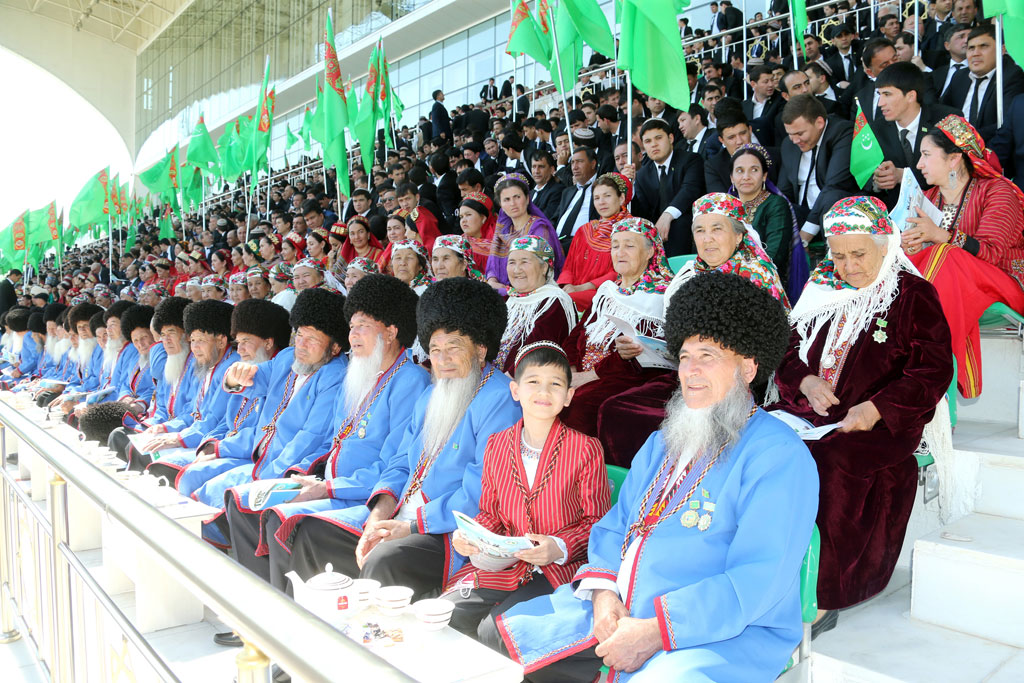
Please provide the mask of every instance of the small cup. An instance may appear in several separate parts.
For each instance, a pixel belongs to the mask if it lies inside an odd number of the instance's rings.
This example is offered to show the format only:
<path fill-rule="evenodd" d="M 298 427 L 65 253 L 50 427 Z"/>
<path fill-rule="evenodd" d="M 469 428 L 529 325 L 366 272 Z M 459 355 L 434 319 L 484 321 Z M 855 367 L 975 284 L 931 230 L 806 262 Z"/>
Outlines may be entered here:
<path fill-rule="evenodd" d="M 425 630 L 434 631 L 442 629 L 450 623 L 455 603 L 444 599 L 425 599 L 416 602 L 413 606 L 413 611 Z"/>
<path fill-rule="evenodd" d="M 381 585 L 378 580 L 360 578 L 354 580 L 351 589 L 355 597 L 356 607 L 362 610 L 372 604 L 374 598 Z"/>
<path fill-rule="evenodd" d="M 380 588 L 376 591 L 375 598 L 376 605 L 382 614 L 390 616 L 397 616 L 403 613 L 405 609 L 409 606 L 413 592 L 412 588 L 401 586 L 389 586 Z"/>

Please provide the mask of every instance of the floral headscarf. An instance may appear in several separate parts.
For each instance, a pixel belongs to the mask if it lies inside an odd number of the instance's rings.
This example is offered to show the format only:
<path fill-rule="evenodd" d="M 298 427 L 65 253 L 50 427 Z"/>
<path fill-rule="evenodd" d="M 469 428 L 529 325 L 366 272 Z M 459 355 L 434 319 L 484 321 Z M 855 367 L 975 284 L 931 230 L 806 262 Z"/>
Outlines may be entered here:
<path fill-rule="evenodd" d="M 421 262 L 426 264 L 409 284 L 411 288 L 415 288 L 421 285 L 431 284 L 434 280 L 430 270 L 430 262 L 425 247 L 420 243 L 414 240 L 405 239 L 392 243 L 392 258 L 396 252 L 403 250 L 412 250 L 419 257 Z"/>
<path fill-rule="evenodd" d="M 624 195 L 623 206 L 626 206 L 631 200 L 633 196 L 633 184 L 631 180 L 623 174 L 616 172 L 609 172 L 601 176 L 596 180 L 611 180 L 619 190 L 619 194 Z"/>
<path fill-rule="evenodd" d="M 863 196 L 854 196 L 838 201 L 823 217 L 824 233 L 826 237 L 837 235 L 852 234 L 885 235 L 892 237 L 896 232 L 883 203 L 878 198 Z M 813 283 L 837 290 L 844 289 L 855 289 L 852 285 L 840 279 L 835 271 L 835 266 L 830 253 L 828 258 L 824 259 L 812 273 L 810 279 Z"/>
<path fill-rule="evenodd" d="M 694 261 L 694 270 L 699 273 L 716 270 L 737 275 L 768 291 L 772 296 L 781 302 L 787 311 L 791 307 L 777 270 L 774 264 L 758 242 L 752 236 L 752 230 L 747 228 L 736 250 L 725 262 L 713 268 L 698 256 Z M 744 203 L 734 196 L 722 193 L 709 193 L 694 203 L 693 216 L 713 214 L 725 216 L 743 223 L 746 228 Z"/>
<path fill-rule="evenodd" d="M 342 222 L 334 223 L 329 233 L 327 233 L 328 237 L 333 237 L 339 241 L 344 241 L 347 236 L 347 225 Z M 316 232 L 317 228 L 313 230 Z"/>
<path fill-rule="evenodd" d="M 543 238 L 531 235 L 516 238 L 510 245 L 509 251 L 521 250 L 533 253 L 548 265 L 552 276 L 554 267 L 554 251 L 548 242 Z"/>
<path fill-rule="evenodd" d="M 279 253 L 281 250 L 282 240 L 281 236 L 273 232 L 263 235 L 263 238 L 267 240 L 274 247 L 275 251 Z"/>
<path fill-rule="evenodd" d="M 475 262 L 473 252 L 468 238 L 462 234 L 446 234 L 438 237 L 434 242 L 433 249 L 436 253 L 437 248 L 443 248 L 448 249 L 458 254 L 466 262 L 466 272 L 468 278 L 479 280 L 483 281 L 483 275 L 475 266 Z"/>
<path fill-rule="evenodd" d="M 144 294 L 154 294 L 162 299 L 170 295 L 168 291 L 163 285 L 157 284 L 152 284 L 144 287 L 141 293 Z"/>
<path fill-rule="evenodd" d="M 197 287 L 197 288 L 202 286 L 202 278 L 198 277 L 193 277 L 182 283 L 187 287 L 185 288 L 192 287 Z"/>
<path fill-rule="evenodd" d="M 258 241 L 254 239 L 245 243 L 244 250 L 258 262 L 260 263 L 264 260 L 259 250 L 259 245 Z"/>
<path fill-rule="evenodd" d="M 673 275 L 668 265 L 662 241 L 654 224 L 645 219 L 637 217 L 630 217 L 615 224 L 612 229 L 611 234 L 629 232 L 643 236 L 653 245 L 653 253 L 640 279 L 634 284 L 626 289 L 621 286 L 621 274 L 615 278 L 620 293 L 626 295 L 639 291 L 650 293 L 664 293 Z"/>
<path fill-rule="evenodd" d="M 228 280 L 228 285 L 237 285 L 246 286 L 246 279 L 247 281 L 246 273 L 240 271 L 230 276 Z"/>
<path fill-rule="evenodd" d="M 245 273 L 246 280 L 256 278 L 263 279 L 269 281 L 269 275 L 266 269 L 260 266 L 254 266 L 247 269 Z"/>
<path fill-rule="evenodd" d="M 292 266 L 284 262 L 280 262 L 271 267 L 269 273 L 270 279 L 277 282 L 286 283 L 291 287 L 292 277 Z"/>
<path fill-rule="evenodd" d="M 323 273 L 323 266 L 319 261 L 310 257 L 305 257 L 298 261 L 292 268 L 293 271 L 300 267 L 305 267 Z"/>
<path fill-rule="evenodd" d="M 354 268 L 366 274 L 376 274 L 380 273 L 377 263 L 364 257 L 356 257 L 346 265 L 348 269 Z"/>
<path fill-rule="evenodd" d="M 963 117 L 951 114 L 945 117 L 935 126 L 967 156 L 973 169 L 973 175 L 982 178 L 1003 178 L 1013 189 L 1018 199 L 1022 210 L 1024 210 L 1024 192 L 1015 184 L 1006 179 L 1003 174 L 1001 165 L 995 153 L 985 147 L 985 142 L 974 127 Z"/>
<path fill-rule="evenodd" d="M 223 278 L 217 275 L 209 275 L 202 279 L 202 286 L 211 286 L 226 292 L 227 290 L 226 284 Z"/>
<path fill-rule="evenodd" d="M 127 297 L 128 300 L 134 301 L 138 300 L 137 294 L 134 288 L 130 287 L 125 287 L 120 290 L 119 295 L 121 298 Z"/>

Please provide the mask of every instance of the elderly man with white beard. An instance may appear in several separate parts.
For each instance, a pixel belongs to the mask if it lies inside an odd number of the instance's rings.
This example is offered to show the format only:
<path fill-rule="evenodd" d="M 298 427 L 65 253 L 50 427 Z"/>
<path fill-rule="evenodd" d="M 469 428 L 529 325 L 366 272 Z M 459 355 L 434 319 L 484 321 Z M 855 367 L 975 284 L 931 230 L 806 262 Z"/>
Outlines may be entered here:
<path fill-rule="evenodd" d="M 412 417 L 415 399 L 430 383 L 429 374 L 414 363 L 407 351 L 415 341 L 417 296 L 407 285 L 392 276 L 368 275 L 354 285 L 345 302 L 344 314 L 349 326 L 350 358 L 343 386 L 334 403 L 333 431 L 319 446 L 322 477 L 295 475 L 302 486 L 293 500 L 255 514 L 244 513 L 230 501 L 225 501 L 233 548 L 240 563 L 284 590 L 292 531 L 310 515 L 328 514 L 363 504 L 373 491 L 387 463 L 387 454 L 394 453 Z"/>
<path fill-rule="evenodd" d="M 194 460 L 174 475 L 173 485 L 184 495 L 192 495 L 200 486 L 221 473 L 252 462 L 252 449 L 258 438 L 258 423 L 263 402 L 261 397 L 230 393 L 223 419 L 214 430 L 206 435 L 194 454 Z M 288 310 L 267 300 L 247 299 L 238 303 L 232 312 L 231 331 L 241 362 L 257 365 L 269 361 L 288 345 L 291 332 Z"/>
<path fill-rule="evenodd" d="M 36 373 L 36 378 L 18 384 L 11 390 L 15 392 L 35 392 L 40 384 L 39 380 L 56 381 L 61 379 L 62 363 L 70 345 L 67 335 L 58 319 L 67 308 L 62 304 L 53 303 L 47 305 L 43 311 L 43 320 L 46 330 L 42 353 Z"/>
<path fill-rule="evenodd" d="M 102 372 L 98 388 L 87 396 L 85 401 L 73 405 L 74 418 L 69 419 L 69 423 L 75 425 L 86 409 L 90 397 L 97 397 L 94 401 L 100 399 L 119 401 L 131 394 L 128 384 L 133 370 L 138 362 L 139 352 L 121 332 L 121 317 L 127 309 L 133 306 L 133 302 L 119 301 L 110 306 L 103 314 L 103 321 L 106 334 L 106 338 L 103 343 L 103 361 Z"/>
<path fill-rule="evenodd" d="M 320 288 L 300 292 L 291 311 L 289 321 L 294 333 L 294 345 L 282 350 L 273 359 L 257 365 L 238 362 L 228 369 L 223 382 L 227 391 L 260 398 L 262 404 L 249 460 L 245 463 L 213 477 L 194 492 L 193 497 L 214 507 L 223 508 L 227 499 L 243 511 L 251 512 L 249 497 L 252 482 L 264 479 L 277 479 L 293 474 L 307 474 L 322 451 L 319 446 L 333 434 L 333 405 L 347 371 L 348 326 L 343 314 L 345 296 Z M 204 539 L 219 547 L 228 548 L 230 535 L 228 521 L 223 511 L 203 526 Z"/>
<path fill-rule="evenodd" d="M 54 406 L 64 402 L 59 394 L 91 391 L 98 388 L 103 365 L 103 348 L 99 345 L 95 335 L 96 328 L 92 326 L 92 319 L 97 313 L 102 315 L 103 311 L 98 305 L 85 302 L 76 305 L 70 309 L 68 316 L 69 325 L 77 336 L 75 373 L 70 382 L 55 396 L 49 399 L 49 405 Z"/>
<path fill-rule="evenodd" d="M 506 321 L 506 307 L 497 292 L 487 284 L 465 278 L 452 278 L 433 284 L 421 296 L 417 309 L 418 341 L 429 352 L 433 382 L 415 401 L 412 417 L 395 451 L 386 454 L 388 463 L 363 505 L 305 517 L 291 537 L 290 567 L 305 580 L 321 572 L 328 561 L 343 574 L 379 580 L 384 585 L 411 586 L 416 598 L 440 590 L 465 560 L 452 549 L 451 535 L 456 528 L 454 510 L 475 517 L 479 506 L 483 457 L 488 437 L 516 423 L 522 412 L 511 396 L 508 377 L 491 363 L 497 354 Z"/>
<path fill-rule="evenodd" d="M 634 459 L 615 506 L 592 529 L 588 547 L 589 563 L 579 569 L 572 582 L 547 595 L 516 605 L 496 620 L 503 643 L 490 643 L 524 665 L 528 681 L 592 681 L 604 662 L 620 680 L 771 681 L 779 674 L 802 635 L 798 574 L 814 525 L 818 487 L 814 460 L 792 429 L 756 406 L 748 386 L 757 379 L 764 380 L 777 366 L 788 346 L 789 328 L 783 307 L 766 291 L 735 275 L 713 272 L 689 280 L 672 299 L 666 316 L 666 339 L 670 353 L 679 358 L 680 389 L 669 402 L 663 428 L 649 438 Z"/>
<path fill-rule="evenodd" d="M 187 299 L 180 297 L 168 297 L 156 306 L 151 324 L 152 331 L 159 340 L 152 348 L 149 355 L 151 376 L 155 385 L 153 396 L 145 413 L 137 419 L 131 415 L 126 415 L 124 419 L 125 426 L 112 431 L 107 445 L 121 457 L 127 459 L 131 470 L 141 471 L 152 462 L 151 458 L 138 452 L 130 443 L 127 435 L 139 432 L 159 434 L 162 423 L 190 409 L 197 386 L 192 368 L 195 360 L 185 340 L 184 311 L 192 303 Z"/>
<path fill-rule="evenodd" d="M 140 450 L 145 454 L 159 454 L 159 472 L 153 473 L 170 478 L 194 458 L 195 451 L 207 434 L 214 432 L 225 415 L 228 397 L 222 386 L 225 372 L 239 357 L 231 344 L 231 318 L 234 306 L 225 302 L 210 299 L 189 304 L 184 311 L 184 332 L 195 361 L 193 368 L 196 390 L 187 412 L 183 411 L 160 425 L 142 441 Z"/>

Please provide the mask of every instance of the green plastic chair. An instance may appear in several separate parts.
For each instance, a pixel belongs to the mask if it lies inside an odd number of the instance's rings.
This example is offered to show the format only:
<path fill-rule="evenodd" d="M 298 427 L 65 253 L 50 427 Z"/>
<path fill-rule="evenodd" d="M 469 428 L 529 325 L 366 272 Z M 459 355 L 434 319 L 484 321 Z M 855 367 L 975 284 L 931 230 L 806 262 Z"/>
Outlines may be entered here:
<path fill-rule="evenodd" d="M 816 524 L 812 532 L 812 536 L 801 566 L 799 581 L 801 605 L 801 614 L 803 625 L 803 636 L 797 651 L 782 673 L 786 672 L 796 664 L 810 656 L 811 650 L 811 635 L 812 625 L 817 616 L 818 606 L 816 589 L 818 580 L 820 549 L 820 533 Z"/>
<path fill-rule="evenodd" d="M 979 324 L 981 328 L 999 328 L 1011 326 L 1019 326 L 1024 325 L 1024 316 L 1016 312 L 1003 303 L 997 302 L 992 305 L 984 312 L 979 320 Z"/>
<path fill-rule="evenodd" d="M 668 258 L 668 264 L 673 273 L 677 273 L 688 263 L 696 259 L 697 255 L 695 254 L 689 254 L 685 255 L 680 255 Z"/>
<path fill-rule="evenodd" d="M 611 465 L 606 465 L 606 469 L 611 493 L 611 504 L 613 505 L 617 502 L 622 483 L 623 483 L 628 473 L 628 469 L 622 467 Z"/>

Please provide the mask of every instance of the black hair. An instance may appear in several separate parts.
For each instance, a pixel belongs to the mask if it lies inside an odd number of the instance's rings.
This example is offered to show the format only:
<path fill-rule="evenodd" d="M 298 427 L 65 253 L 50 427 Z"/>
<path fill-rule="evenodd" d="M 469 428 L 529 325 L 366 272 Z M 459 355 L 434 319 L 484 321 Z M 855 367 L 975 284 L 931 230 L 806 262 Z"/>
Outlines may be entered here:
<path fill-rule="evenodd" d="M 888 38 L 882 37 L 878 37 L 868 40 L 864 47 L 861 57 L 864 68 L 870 68 L 872 60 L 877 53 L 887 47 L 895 49 L 894 44 Z"/>
<path fill-rule="evenodd" d="M 925 77 L 917 66 L 909 62 L 895 62 L 881 71 L 876 79 L 875 90 L 885 87 L 893 87 L 906 94 L 912 91 L 916 92 L 918 105 L 922 102 L 926 87 Z"/>
<path fill-rule="evenodd" d="M 645 133 L 651 130 L 661 130 L 667 135 L 672 136 L 672 129 L 668 122 L 664 120 L 656 118 L 651 118 L 643 123 L 640 129 L 641 139 Z"/>
<path fill-rule="evenodd" d="M 399 184 L 396 190 L 396 197 L 403 197 L 410 194 L 418 196 L 419 192 L 417 187 L 414 183 L 408 182 L 404 182 Z"/>
<path fill-rule="evenodd" d="M 471 186 L 478 185 L 482 187 L 485 183 L 484 175 L 478 170 L 474 168 L 468 168 L 458 174 L 456 180 L 458 185 L 466 184 Z"/>
<path fill-rule="evenodd" d="M 759 81 L 762 76 L 766 74 L 770 76 L 772 75 L 775 67 L 770 64 L 762 64 L 749 70 L 748 79 L 749 77 L 750 82 L 755 83 Z"/>
<path fill-rule="evenodd" d="M 813 123 L 819 118 L 827 118 L 827 113 L 823 104 L 813 95 L 807 94 L 792 96 L 783 108 L 782 115 L 783 124 L 793 124 L 798 118 L 803 117 L 809 122 Z"/>
<path fill-rule="evenodd" d="M 514 378 L 516 382 L 520 382 L 527 369 L 533 367 L 555 366 L 563 372 L 568 386 L 572 378 L 572 370 L 564 352 L 545 345 L 542 345 L 528 351 L 515 366 Z"/>
<path fill-rule="evenodd" d="M 968 36 L 968 41 L 981 36 L 986 36 L 986 35 L 995 39 L 995 26 L 989 23 L 985 23 L 977 25 L 973 28 Z"/>

